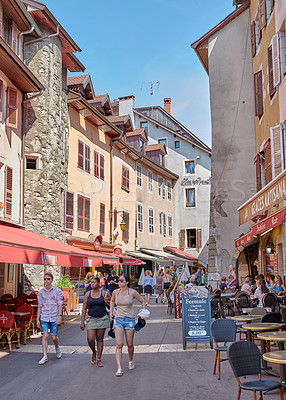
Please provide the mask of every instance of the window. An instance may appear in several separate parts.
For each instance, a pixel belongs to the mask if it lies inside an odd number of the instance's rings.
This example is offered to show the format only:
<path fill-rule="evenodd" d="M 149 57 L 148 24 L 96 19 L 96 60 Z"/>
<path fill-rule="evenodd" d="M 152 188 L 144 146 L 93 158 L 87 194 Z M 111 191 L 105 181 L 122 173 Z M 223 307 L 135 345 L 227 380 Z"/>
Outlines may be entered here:
<path fill-rule="evenodd" d="M 84 162 L 83 164 L 84 156 L 84 143 L 80 140 L 78 140 L 78 168 L 83 169 L 83 168 Z"/>
<path fill-rule="evenodd" d="M 129 238 L 129 213 L 125 212 L 123 212 L 123 220 L 125 221 L 126 225 L 126 230 L 124 231 L 122 231 L 122 240 L 126 242 L 128 242 Z"/>
<path fill-rule="evenodd" d="M 172 225 L 172 215 L 170 214 L 168 214 L 168 236 L 171 238 L 173 236 Z"/>
<path fill-rule="evenodd" d="M 147 174 L 148 186 L 148 191 L 149 193 L 153 193 L 153 174 L 151 170 L 147 170 Z"/>
<path fill-rule="evenodd" d="M 159 235 L 162 236 L 166 237 L 166 217 L 165 213 L 164 213 L 161 211 L 159 211 Z"/>
<path fill-rule="evenodd" d="M 191 161 L 185 161 L 185 174 L 194 174 L 195 172 L 195 163 L 192 159 Z"/>
<path fill-rule="evenodd" d="M 160 138 L 162 139 L 158 139 L 158 143 L 160 144 L 164 144 L 167 149 L 167 139 L 165 138 Z"/>
<path fill-rule="evenodd" d="M 103 180 L 104 180 L 104 162 L 105 164 L 104 156 L 102 155 L 100 155 L 100 179 Z"/>
<path fill-rule="evenodd" d="M 165 165 L 164 160 L 164 155 L 162 154 L 160 154 L 160 165 L 163 166 Z"/>
<path fill-rule="evenodd" d="M 281 128 L 280 124 L 270 128 L 271 151 L 271 157 L 272 175 L 272 179 L 273 179 L 282 172 L 285 168 L 284 169 L 285 162 L 285 158 L 283 140 L 283 132 Z"/>
<path fill-rule="evenodd" d="M 137 203 L 137 228 L 139 232 L 143 232 L 143 207 L 142 203 Z"/>
<path fill-rule="evenodd" d="M 12 42 L 12 20 L 9 18 L 8 17 L 4 11 L 3 16 L 3 36 L 6 42 L 11 46 Z"/>
<path fill-rule="evenodd" d="M 122 189 L 129 192 L 129 169 L 124 166 L 122 166 L 122 186 L 121 184 Z"/>
<path fill-rule="evenodd" d="M 273 61 L 272 48 L 272 44 L 268 49 L 268 68 L 269 86 L 269 94 L 271 98 L 275 93 L 276 91 L 274 84 L 273 77 Z"/>
<path fill-rule="evenodd" d="M 175 148 L 180 148 L 180 141 L 175 141 L 174 144 Z"/>
<path fill-rule="evenodd" d="M 88 173 L 90 173 L 91 161 L 90 162 L 91 154 L 90 146 L 86 145 L 82 140 L 78 140 L 78 168 L 79 168 L 86 171 Z"/>
<path fill-rule="evenodd" d="M 262 71 L 260 71 L 254 74 L 255 101 L 255 115 L 259 117 L 261 117 L 263 114 L 263 94 L 262 75 Z"/>
<path fill-rule="evenodd" d="M 154 233 L 154 209 L 151 207 L 149 207 L 148 210 L 148 219 L 149 233 Z"/>
<path fill-rule="evenodd" d="M 37 168 L 37 157 L 31 156 L 26 156 L 26 169 L 32 170 L 36 170 Z"/>
<path fill-rule="evenodd" d="M 286 43 L 282 44 L 282 49 L 279 49 L 279 43 L 283 42 L 283 40 L 281 36 L 279 42 L 279 37 L 278 32 L 273 38 L 270 46 L 268 49 L 268 65 L 269 87 L 269 94 L 271 98 L 274 94 L 275 94 L 277 85 L 279 84 L 280 80 L 280 68 L 279 51 L 283 50 L 283 45 Z M 285 54 L 285 50 L 284 48 L 284 52 Z"/>
<path fill-rule="evenodd" d="M 165 197 L 165 180 L 160 176 L 159 175 L 157 179 L 158 183 L 158 196 L 164 199 Z"/>
<path fill-rule="evenodd" d="M 172 199 L 172 186 L 170 181 L 167 181 L 167 198 L 170 202 Z"/>
<path fill-rule="evenodd" d="M 145 143 L 141 138 L 140 140 L 140 150 L 143 154 L 144 152 Z"/>
<path fill-rule="evenodd" d="M 66 191 L 65 194 L 65 229 L 69 230 L 73 230 L 74 228 L 74 193 L 72 192 Z"/>
<path fill-rule="evenodd" d="M 142 166 L 140 164 L 136 164 L 136 181 L 137 187 L 142 187 Z"/>
<path fill-rule="evenodd" d="M 99 178 L 99 155 L 97 151 L 94 151 L 94 176 L 98 178 Z"/>
<path fill-rule="evenodd" d="M 271 16 L 274 6 L 274 4 L 275 0 L 265 0 L 266 12 L 266 16 L 267 22 L 268 22 Z"/>
<path fill-rule="evenodd" d="M 77 202 L 77 224 L 78 230 L 88 232 L 90 231 L 90 199 L 80 195 L 78 195 Z"/>
<path fill-rule="evenodd" d="M 187 247 L 190 248 L 195 248 L 200 249 L 201 247 L 201 229 L 198 229 L 194 228 L 192 229 L 188 229 L 186 230 L 187 238 Z"/>
<path fill-rule="evenodd" d="M 89 173 L 90 173 L 90 148 L 89 146 L 85 144 L 85 171 Z"/>
<path fill-rule="evenodd" d="M 18 118 L 18 92 L 17 90 L 10 87 L 8 87 L 7 90 L 7 107 L 6 122 L 7 126 L 13 128 L 17 128 Z"/>
<path fill-rule="evenodd" d="M 99 233 L 104 236 L 105 234 L 105 204 L 101 203 L 100 204 L 100 220 Z"/>
<path fill-rule="evenodd" d="M 146 135 L 148 132 L 148 122 L 147 121 L 143 121 L 141 122 L 140 123 L 140 128 L 145 128 Z"/>
<path fill-rule="evenodd" d="M 7 166 L 5 168 L 5 194 L 4 203 L 5 201 L 4 216 L 7 218 L 11 218 L 12 216 L 12 197 L 13 177 L 13 169 Z"/>
<path fill-rule="evenodd" d="M 196 203 L 195 205 L 195 189 L 186 189 L 186 207 L 195 207 Z"/>

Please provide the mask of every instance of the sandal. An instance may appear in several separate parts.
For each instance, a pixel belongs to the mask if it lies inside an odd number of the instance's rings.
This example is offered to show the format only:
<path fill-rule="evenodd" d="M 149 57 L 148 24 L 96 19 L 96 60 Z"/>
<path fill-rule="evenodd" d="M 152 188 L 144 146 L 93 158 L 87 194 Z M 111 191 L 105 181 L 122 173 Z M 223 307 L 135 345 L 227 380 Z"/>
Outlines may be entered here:
<path fill-rule="evenodd" d="M 92 355 L 91 363 L 94 364 L 96 363 L 96 353 L 95 351 Z"/>
<path fill-rule="evenodd" d="M 128 369 L 131 370 L 133 370 L 135 368 L 134 363 L 133 361 L 129 361 L 128 365 Z"/>
<path fill-rule="evenodd" d="M 118 377 L 121 377 L 123 374 L 123 370 L 122 369 L 118 369 L 115 375 Z"/>
<path fill-rule="evenodd" d="M 98 359 L 97 362 L 97 366 L 99 367 L 103 367 L 104 366 L 101 361 L 101 359 Z"/>

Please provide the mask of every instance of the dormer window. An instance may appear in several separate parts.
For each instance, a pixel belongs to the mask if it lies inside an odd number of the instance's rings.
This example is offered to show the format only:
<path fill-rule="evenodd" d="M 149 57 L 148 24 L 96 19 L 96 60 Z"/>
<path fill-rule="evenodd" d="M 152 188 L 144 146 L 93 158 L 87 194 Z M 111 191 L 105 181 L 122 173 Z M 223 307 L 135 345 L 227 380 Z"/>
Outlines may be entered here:
<path fill-rule="evenodd" d="M 164 155 L 160 154 L 160 165 L 163 166 L 164 166 Z"/>
<path fill-rule="evenodd" d="M 141 138 L 140 141 L 140 150 L 143 154 L 144 153 L 144 149 L 145 143 Z"/>

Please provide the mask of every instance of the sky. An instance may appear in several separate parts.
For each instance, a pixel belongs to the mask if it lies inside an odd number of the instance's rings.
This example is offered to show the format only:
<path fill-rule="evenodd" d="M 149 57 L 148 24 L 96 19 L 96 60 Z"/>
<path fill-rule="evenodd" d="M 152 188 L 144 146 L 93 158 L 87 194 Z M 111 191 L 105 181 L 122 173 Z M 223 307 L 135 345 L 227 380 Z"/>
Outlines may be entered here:
<path fill-rule="evenodd" d="M 85 0 L 42 0 L 81 49 L 76 55 L 86 68 L 85 73 L 90 73 L 96 94 L 109 94 L 111 101 L 119 97 L 130 95 L 135 95 L 135 107 L 152 106 L 149 82 L 161 82 L 154 88 L 153 105 L 163 106 L 163 99 L 167 97 L 172 99 L 172 115 L 209 146 L 211 142 L 211 129 L 209 100 L 208 77 L 195 52 L 189 45 L 202 36 L 234 10 L 233 0 L 147 0 L 143 2 L 136 0 L 107 0 L 103 1 Z M 79 74 L 73 72 L 70 76 Z"/>

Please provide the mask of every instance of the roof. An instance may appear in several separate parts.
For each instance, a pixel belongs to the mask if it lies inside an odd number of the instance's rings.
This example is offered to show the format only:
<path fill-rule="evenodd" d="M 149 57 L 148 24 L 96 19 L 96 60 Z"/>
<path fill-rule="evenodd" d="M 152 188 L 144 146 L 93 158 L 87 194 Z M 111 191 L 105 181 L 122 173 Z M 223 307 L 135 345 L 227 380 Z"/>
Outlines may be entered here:
<path fill-rule="evenodd" d="M 194 262 L 197 262 L 198 260 L 197 258 L 192 256 L 184 251 L 179 249 L 175 247 L 169 246 L 165 246 L 164 249 L 165 250 L 170 252 L 175 255 L 181 256 Z"/>
<path fill-rule="evenodd" d="M 82 86 L 85 92 L 85 96 L 87 100 L 92 100 L 94 97 L 94 90 L 90 74 L 84 74 L 86 75 L 82 75 L 70 77 L 67 78 L 67 85 L 70 86 Z"/>
<path fill-rule="evenodd" d="M 94 98 L 88 102 L 93 103 L 101 103 L 107 95 L 108 94 L 104 94 L 102 95 L 98 95 L 94 96 Z"/>
<path fill-rule="evenodd" d="M 126 132 L 126 136 L 127 138 L 132 137 L 140 136 L 142 140 L 145 140 L 143 141 L 148 142 L 148 139 L 146 133 L 145 128 L 139 128 L 141 129 L 136 129 L 130 132 Z"/>
<path fill-rule="evenodd" d="M 193 43 L 192 42 L 191 46 L 196 52 L 203 66 L 207 73 L 208 74 L 209 73 L 208 66 L 208 39 L 214 35 L 217 32 L 223 28 L 243 12 L 249 7 L 249 1 L 246 1 L 245 3 L 230 14 L 223 20 L 210 30 L 204 35 Z"/>
<path fill-rule="evenodd" d="M 146 145 L 145 148 L 145 152 L 148 153 L 146 152 L 160 151 L 165 152 L 163 153 L 167 154 L 166 148 L 164 144 L 163 143 L 159 143 L 159 144 Z"/>
<path fill-rule="evenodd" d="M 31 26 L 33 25 L 35 26 L 34 30 L 31 34 L 31 35 L 36 36 L 41 36 L 41 32 L 39 28 L 35 23 L 35 22 L 21 1 L 22 0 L 1 0 L 2 6 L 4 7 L 5 11 L 12 20 L 15 21 L 20 32 L 28 30 L 30 30 Z"/>
<path fill-rule="evenodd" d="M 108 116 L 108 119 L 111 121 L 109 122 L 118 123 L 125 123 L 128 119 L 129 115 L 122 115 L 120 116 Z"/>
<path fill-rule="evenodd" d="M 155 106 L 151 107 L 134 108 L 134 112 L 149 120 L 164 129 L 168 130 L 177 137 L 187 141 L 191 143 L 205 151 L 211 154 L 211 149 L 201 140 L 182 124 L 160 106 Z M 164 116 L 167 120 L 171 122 L 173 126 L 178 129 L 174 129 L 160 121 L 155 117 L 156 113 Z"/>
<path fill-rule="evenodd" d="M 85 79 L 89 76 L 89 74 L 85 74 L 85 75 L 74 76 L 70 77 L 67 78 L 67 85 L 70 86 L 82 84 L 84 84 Z"/>
<path fill-rule="evenodd" d="M 73 53 L 63 53 L 62 55 L 63 63 L 67 68 L 70 72 L 84 72 L 86 68 Z"/>

